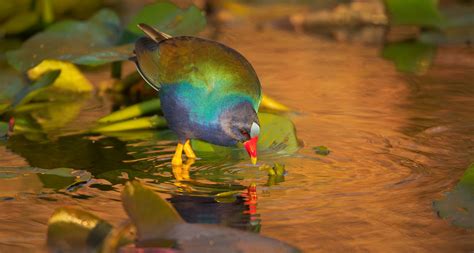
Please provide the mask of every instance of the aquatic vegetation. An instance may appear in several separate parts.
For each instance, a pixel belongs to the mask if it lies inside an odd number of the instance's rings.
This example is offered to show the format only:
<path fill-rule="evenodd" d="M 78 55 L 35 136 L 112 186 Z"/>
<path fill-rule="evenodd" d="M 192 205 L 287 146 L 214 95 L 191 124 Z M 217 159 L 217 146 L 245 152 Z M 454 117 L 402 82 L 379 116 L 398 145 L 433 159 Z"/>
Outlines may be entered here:
<path fill-rule="evenodd" d="M 193 34 L 203 29 L 205 22 L 203 14 L 195 7 L 190 7 L 185 11 L 172 4 L 165 2 L 150 4 L 137 14 L 129 25 L 124 29 L 116 13 L 108 9 L 103 9 L 86 21 L 67 20 L 52 24 L 45 31 L 38 33 L 26 41 L 19 49 L 7 52 L 8 63 L 20 71 L 25 71 L 38 64 L 45 59 L 56 59 L 82 65 L 95 66 L 113 62 L 127 60 L 132 54 L 132 46 L 129 42 L 133 41 L 140 36 L 135 31 L 136 22 L 146 22 L 174 34 Z"/>
<path fill-rule="evenodd" d="M 215 225 L 203 224 L 193 224 L 185 222 L 172 205 L 148 188 L 136 181 L 132 181 L 127 183 L 122 193 L 122 199 L 123 207 L 130 219 L 131 225 L 124 225 L 116 227 L 92 214 L 75 208 L 62 207 L 55 211 L 48 222 L 48 245 L 52 251 L 85 250 L 99 252 L 115 252 L 121 247 L 134 242 L 135 248 L 146 250 L 172 248 L 176 249 L 182 252 L 254 252 L 258 251 L 267 252 L 300 252 L 296 248 L 280 241 L 252 233 Z"/>
<path fill-rule="evenodd" d="M 446 193 L 445 198 L 433 202 L 433 206 L 439 217 L 446 219 L 452 223 L 453 225 L 465 228 L 474 228 L 474 164 L 471 164 L 466 171 L 458 183 L 451 192 Z"/>
<path fill-rule="evenodd" d="M 315 146 L 317 147 L 313 147 L 314 152 L 319 155 L 325 156 L 329 155 L 330 151 L 326 146 Z"/>
<path fill-rule="evenodd" d="M 438 28 L 442 26 L 446 22 L 439 11 L 437 6 L 438 2 L 437 0 L 422 0 L 414 1 L 392 0 L 384 0 L 385 5 L 388 13 L 390 17 L 390 23 L 394 25 L 415 25 L 433 27 Z"/>

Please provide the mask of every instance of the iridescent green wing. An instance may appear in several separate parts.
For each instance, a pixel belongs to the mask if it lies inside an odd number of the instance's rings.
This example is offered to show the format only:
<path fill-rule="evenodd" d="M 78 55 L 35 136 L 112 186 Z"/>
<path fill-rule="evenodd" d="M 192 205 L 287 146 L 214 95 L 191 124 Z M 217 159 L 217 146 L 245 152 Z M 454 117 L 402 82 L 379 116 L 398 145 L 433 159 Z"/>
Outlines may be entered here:
<path fill-rule="evenodd" d="M 194 37 L 185 36 L 172 38 L 162 36 L 162 34 L 150 27 L 146 27 L 144 31 L 149 37 L 140 38 L 135 45 L 135 50 L 137 67 L 140 73 L 149 84 L 156 89 L 159 89 L 161 85 L 184 84 L 184 83 L 208 90 L 214 96 L 241 95 L 250 98 L 257 109 L 261 98 L 261 87 L 255 71 L 247 60 L 240 54 L 236 51 L 222 44 L 212 41 Z"/>
<path fill-rule="evenodd" d="M 240 54 L 236 51 L 222 44 L 212 41 L 194 37 L 182 36 L 160 42 L 159 47 L 159 58 L 157 67 L 158 71 L 158 78 L 161 84 L 166 84 L 187 83 L 195 86 L 204 88 L 211 92 L 218 93 L 223 96 L 233 94 L 243 95 L 251 98 L 255 104 L 259 105 L 261 93 L 261 87 L 257 76 L 253 68 L 247 60 Z"/>

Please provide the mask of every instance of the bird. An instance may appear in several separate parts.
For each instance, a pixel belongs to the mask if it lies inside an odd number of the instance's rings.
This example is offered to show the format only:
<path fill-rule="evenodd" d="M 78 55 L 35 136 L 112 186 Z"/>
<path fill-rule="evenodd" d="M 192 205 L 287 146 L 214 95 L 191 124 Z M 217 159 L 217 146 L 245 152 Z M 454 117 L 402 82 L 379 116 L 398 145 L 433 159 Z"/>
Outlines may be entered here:
<path fill-rule="evenodd" d="M 146 34 L 135 41 L 133 60 L 139 73 L 146 82 L 159 93 L 163 115 L 167 122 L 170 129 L 177 134 L 178 143 L 170 164 L 178 166 L 182 164 L 182 155 L 183 151 L 188 159 L 197 159 L 190 143 L 191 138 L 222 146 L 234 146 L 242 143 L 248 154 L 253 165 L 257 163 L 257 144 L 260 131 L 260 125 L 257 112 L 262 98 L 261 84 L 256 72 L 248 60 L 241 54 L 235 50 L 219 42 L 194 36 L 177 36 L 173 37 L 146 24 L 141 23 L 137 26 Z"/>

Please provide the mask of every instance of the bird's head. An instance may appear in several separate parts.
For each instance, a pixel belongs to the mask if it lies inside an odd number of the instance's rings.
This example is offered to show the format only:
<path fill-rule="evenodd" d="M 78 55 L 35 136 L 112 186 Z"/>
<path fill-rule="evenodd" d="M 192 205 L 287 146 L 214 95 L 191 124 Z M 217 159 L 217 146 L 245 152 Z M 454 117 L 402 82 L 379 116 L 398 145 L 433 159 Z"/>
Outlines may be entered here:
<path fill-rule="evenodd" d="M 229 137 L 233 140 L 238 143 L 242 143 L 250 157 L 253 164 L 256 164 L 257 160 L 257 145 L 258 139 L 260 132 L 260 126 L 256 111 L 255 111 L 250 103 L 241 103 L 225 111 L 221 116 L 221 126 L 225 133 Z"/>

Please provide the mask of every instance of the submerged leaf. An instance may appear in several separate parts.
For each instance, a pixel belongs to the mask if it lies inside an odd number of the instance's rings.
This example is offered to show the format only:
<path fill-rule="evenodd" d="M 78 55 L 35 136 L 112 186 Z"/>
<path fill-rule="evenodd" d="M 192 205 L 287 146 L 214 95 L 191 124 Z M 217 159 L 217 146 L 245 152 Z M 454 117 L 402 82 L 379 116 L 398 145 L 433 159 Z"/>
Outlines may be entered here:
<path fill-rule="evenodd" d="M 390 43 L 384 46 L 382 53 L 382 56 L 387 59 L 393 61 L 396 67 L 399 71 L 417 74 L 422 74 L 426 72 L 431 65 L 436 51 L 436 46 L 434 45 L 426 44 L 418 42 L 399 42 L 395 43 Z"/>
<path fill-rule="evenodd" d="M 99 250 L 104 239 L 105 239 L 112 229 L 112 225 L 92 214 L 72 207 L 63 207 L 56 210 L 51 217 L 48 222 L 47 243 L 49 248 L 54 252 L 94 252 Z"/>
<path fill-rule="evenodd" d="M 151 113 L 155 113 L 155 114 L 159 112 L 161 108 L 161 104 L 159 99 L 153 99 L 148 101 L 147 101 L 127 107 L 123 109 L 114 112 L 98 120 L 99 123 L 103 123 L 114 122 L 120 121 L 137 117 L 145 115 Z"/>
<path fill-rule="evenodd" d="M 453 225 L 465 228 L 474 228 L 474 164 L 472 164 L 466 171 L 460 181 L 453 190 L 453 191 L 446 194 L 445 198 L 440 200 L 434 201 L 433 206 L 436 211 L 441 218 L 450 220 Z"/>
<path fill-rule="evenodd" d="M 137 181 L 132 181 L 127 183 L 122 193 L 122 200 L 124 209 L 137 229 L 138 240 L 143 241 L 160 238 L 171 228 L 177 224 L 184 223 L 184 221 L 173 207 L 166 201 L 160 197 L 150 189 L 146 188 Z"/>

